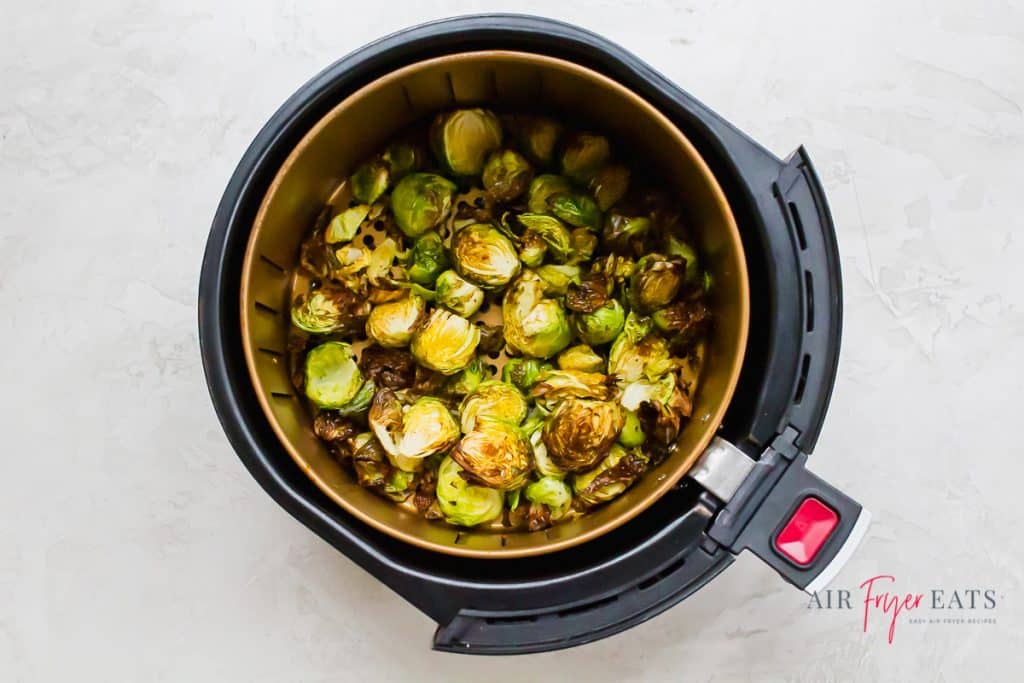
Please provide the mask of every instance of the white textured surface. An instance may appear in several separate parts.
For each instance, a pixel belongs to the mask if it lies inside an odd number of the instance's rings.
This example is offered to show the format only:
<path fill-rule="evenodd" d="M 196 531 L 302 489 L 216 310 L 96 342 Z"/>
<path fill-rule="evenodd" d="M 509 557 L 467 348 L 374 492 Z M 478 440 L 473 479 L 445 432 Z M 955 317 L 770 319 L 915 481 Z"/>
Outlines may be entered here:
<path fill-rule="evenodd" d="M 3 439 L 0 460 L 0 678 L 7 680 L 399 680 L 433 674 L 451 680 L 530 680 L 543 673 L 560 679 L 608 680 L 1017 680 L 1024 645 L 1020 492 L 1024 259 L 1022 240 L 1024 136 L 1024 8 L 1003 2 L 678 2 L 526 3 L 391 1 L 354 15 L 340 2 L 208 3 L 108 0 L 80 3 L 0 0 L 0 363 Z M 259 127 L 292 91 L 326 64 L 366 41 L 409 24 L 450 14 L 501 9 L 554 14 L 598 31 L 628 47 L 781 156 L 804 142 L 823 177 L 839 231 L 846 288 L 846 330 L 836 396 L 813 463 L 818 472 L 859 497 L 875 514 L 874 530 L 836 585 L 851 588 L 873 574 L 892 573 L 904 590 L 994 588 L 1000 596 L 996 626 L 900 625 L 891 647 L 878 624 L 861 634 L 859 611 L 808 611 L 805 598 L 752 559 L 743 558 L 710 587 L 668 613 L 624 634 L 574 651 L 508 660 L 456 658 L 427 651 L 432 623 L 280 510 L 243 469 L 222 434 L 207 397 L 195 338 L 197 276 L 208 225 L 229 173 Z"/>

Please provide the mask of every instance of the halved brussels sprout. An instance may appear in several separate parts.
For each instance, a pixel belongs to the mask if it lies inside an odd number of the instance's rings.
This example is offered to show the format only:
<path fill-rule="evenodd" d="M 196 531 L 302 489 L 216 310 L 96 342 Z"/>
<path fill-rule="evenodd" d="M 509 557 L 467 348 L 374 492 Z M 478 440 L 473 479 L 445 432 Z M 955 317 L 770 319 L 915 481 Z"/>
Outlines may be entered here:
<path fill-rule="evenodd" d="M 531 391 L 531 396 L 537 400 L 539 407 L 554 408 L 558 403 L 568 398 L 582 398 L 604 400 L 610 400 L 616 391 L 614 378 L 599 372 L 585 372 L 573 370 L 549 370 L 541 373 Z"/>
<path fill-rule="evenodd" d="M 524 355 L 536 358 L 547 358 L 553 356 L 570 344 L 572 337 L 567 317 L 561 303 L 556 300 L 544 298 L 542 279 L 531 271 L 526 271 L 506 290 L 503 301 L 502 311 L 506 343 Z"/>
<path fill-rule="evenodd" d="M 403 253 L 399 245 L 393 238 L 387 237 L 368 254 L 365 277 L 366 281 L 375 286 L 380 286 L 389 283 L 391 269 L 395 261 Z"/>
<path fill-rule="evenodd" d="M 355 355 L 350 345 L 339 341 L 330 341 L 315 347 L 307 353 L 305 363 L 305 392 L 307 397 L 321 408 L 334 409 L 343 408 L 356 397 L 363 385 L 363 378 L 358 366 Z"/>
<path fill-rule="evenodd" d="M 618 164 L 608 164 L 595 173 L 590 180 L 589 187 L 600 209 L 605 212 L 618 202 L 626 193 L 628 188 L 630 175 L 628 167 Z"/>
<path fill-rule="evenodd" d="M 568 140 L 562 153 L 562 170 L 563 174 L 581 183 L 587 183 L 608 161 L 610 157 L 610 145 L 605 137 L 589 133 L 580 133 L 574 135 Z"/>
<path fill-rule="evenodd" d="M 605 246 L 610 250 L 619 253 L 641 255 L 644 251 L 643 241 L 652 226 L 649 219 L 645 217 L 630 217 L 614 211 L 606 216 L 603 229 L 603 238 Z"/>
<path fill-rule="evenodd" d="M 504 504 L 504 494 L 496 489 L 472 485 L 462 476 L 463 469 L 450 457 L 445 457 L 439 468 L 436 489 L 436 495 L 441 510 L 447 522 L 460 526 L 471 527 L 494 520 L 502 515 Z"/>
<path fill-rule="evenodd" d="M 539 267 L 543 262 L 548 249 L 548 244 L 540 235 L 532 231 L 527 230 L 522 236 L 518 238 L 519 246 L 519 257 L 523 265 L 532 268 Z"/>
<path fill-rule="evenodd" d="M 503 421 L 485 418 L 481 418 L 475 421 L 474 429 L 465 435 L 451 451 L 451 457 L 471 475 L 472 479 L 486 486 L 504 490 L 519 488 L 524 484 L 532 468 L 532 459 L 529 445 L 518 428 Z"/>
<path fill-rule="evenodd" d="M 510 126 L 512 134 L 528 157 L 539 164 L 546 165 L 550 164 L 554 158 L 554 151 L 562 131 L 562 125 L 550 118 L 528 115 L 511 116 Z"/>
<path fill-rule="evenodd" d="M 452 182 L 442 176 L 429 173 L 412 173 L 404 177 L 395 187 L 391 195 L 391 209 L 398 226 L 407 237 L 414 239 L 440 225 L 450 213 L 452 206 L 452 196 L 456 188 Z"/>
<path fill-rule="evenodd" d="M 569 181 L 561 176 L 550 174 L 545 174 L 535 177 L 529 186 L 527 203 L 530 213 L 545 213 L 550 211 L 548 201 L 552 196 L 570 192 L 572 187 Z"/>
<path fill-rule="evenodd" d="M 576 313 L 573 317 L 573 324 L 575 332 L 582 341 L 593 346 L 607 343 L 613 341 L 622 331 L 625 321 L 626 314 L 621 304 L 616 299 L 610 299 L 605 305 L 590 313 Z"/>
<path fill-rule="evenodd" d="M 327 442 L 344 442 L 355 437 L 359 434 L 359 430 L 351 420 L 332 410 L 325 410 L 318 413 L 313 420 L 313 432 L 320 439 Z"/>
<path fill-rule="evenodd" d="M 599 465 L 590 471 L 577 475 L 572 479 L 577 501 L 583 506 L 590 507 L 610 501 L 625 491 L 646 469 L 647 459 L 641 453 L 627 450 L 621 446 L 615 445 Z"/>
<path fill-rule="evenodd" d="M 644 429 L 656 442 L 665 445 L 674 442 L 682 427 L 682 419 L 692 414 L 692 402 L 689 394 L 685 392 L 675 373 L 669 372 L 654 381 L 646 380 L 638 380 L 626 386 L 620 399 L 623 406 L 630 410 L 635 410 Z"/>
<path fill-rule="evenodd" d="M 585 344 L 580 344 L 564 350 L 557 358 L 558 367 L 562 370 L 569 370 L 590 373 L 600 373 L 606 368 L 606 360 L 599 355 L 589 346 Z"/>
<path fill-rule="evenodd" d="M 567 223 L 577 227 L 584 227 L 592 231 L 597 232 L 601 230 L 602 222 L 602 214 L 596 202 L 587 195 L 580 193 L 559 193 L 548 198 L 549 211 Z"/>
<path fill-rule="evenodd" d="M 458 230 L 452 238 L 451 250 L 457 272 L 468 280 L 484 288 L 499 288 L 507 284 L 520 272 L 521 266 L 515 247 L 507 237 L 494 227 L 481 223 L 475 223 Z"/>
<path fill-rule="evenodd" d="M 640 379 L 633 381 L 626 385 L 620 398 L 620 403 L 628 410 L 637 411 L 643 402 L 656 401 L 663 403 L 669 403 L 676 388 L 675 376 L 670 372 L 668 372 L 654 380 Z"/>
<path fill-rule="evenodd" d="M 478 387 L 488 376 L 483 364 L 479 357 L 474 357 L 470 363 L 462 370 L 457 374 L 447 379 L 444 386 L 445 394 L 451 396 L 464 396 L 470 393 Z"/>
<path fill-rule="evenodd" d="M 559 403 L 545 425 L 543 432 L 543 440 L 549 455 L 557 466 L 571 472 L 579 472 L 590 468 L 606 455 L 615 442 L 624 423 L 623 409 L 618 404 L 607 401 L 569 398 Z"/>
<path fill-rule="evenodd" d="M 359 204 L 349 208 L 334 216 L 325 229 L 324 240 L 327 244 L 346 243 L 353 239 L 362 223 L 366 218 L 370 210 L 369 206 L 365 204 Z"/>
<path fill-rule="evenodd" d="M 535 482 L 530 483 L 524 490 L 524 494 L 530 502 L 547 505 L 550 513 L 550 519 L 554 521 L 561 518 L 569 511 L 572 501 L 572 490 L 561 478 L 546 476 Z"/>
<path fill-rule="evenodd" d="M 559 219 L 545 214 L 523 213 L 517 216 L 519 222 L 530 232 L 540 236 L 550 249 L 556 260 L 564 263 L 572 254 L 572 244 L 570 232 Z"/>
<path fill-rule="evenodd" d="M 409 352 L 403 349 L 387 348 L 374 344 L 362 350 L 360 354 L 359 365 L 364 376 L 382 388 L 395 389 L 404 389 L 410 387 L 414 381 L 416 365 L 415 361 Z"/>
<path fill-rule="evenodd" d="M 587 229 L 587 228 L 573 228 L 570 234 L 570 241 L 572 252 L 571 262 L 589 261 L 597 248 L 599 242 L 598 237 Z"/>
<path fill-rule="evenodd" d="M 480 175 L 489 154 L 500 147 L 502 140 L 502 132 L 499 120 L 491 111 L 475 108 L 473 109 L 462 109 L 438 115 L 431 125 L 430 138 L 432 149 L 439 162 L 451 173 L 458 176 L 473 176 Z"/>
<path fill-rule="evenodd" d="M 608 372 L 614 374 L 624 383 L 630 383 L 645 377 L 651 380 L 655 379 L 674 369 L 678 364 L 671 356 L 667 342 L 659 334 L 651 332 L 650 318 L 642 318 L 631 312 L 627 317 L 623 330 L 612 345 L 609 355 Z"/>
<path fill-rule="evenodd" d="M 373 204 L 386 191 L 390 181 L 389 164 L 381 157 L 376 157 L 359 166 L 351 176 L 349 181 L 353 196 L 360 202 L 364 204 Z"/>
<path fill-rule="evenodd" d="M 526 417 L 528 409 L 526 398 L 513 384 L 493 380 L 481 383 L 475 390 L 464 398 L 460 407 L 460 420 L 463 433 L 467 433 L 473 430 L 478 420 L 483 418 L 503 421 L 513 425 L 519 425 Z"/>
<path fill-rule="evenodd" d="M 421 397 L 405 409 L 395 393 L 390 390 L 381 390 L 375 395 L 367 419 L 377 439 L 393 464 L 406 471 L 416 471 L 421 468 L 424 459 L 436 453 L 443 453 L 452 447 L 459 438 L 459 427 L 446 405 L 438 399 L 430 397 Z"/>
<path fill-rule="evenodd" d="M 583 276 L 579 283 L 569 287 L 565 296 L 565 304 L 567 308 L 577 313 L 592 313 L 609 303 L 614 287 L 611 279 L 600 273 L 591 272 Z"/>
<path fill-rule="evenodd" d="M 711 313 L 705 304 L 700 301 L 680 301 L 659 310 L 652 315 L 652 320 L 656 328 L 667 335 L 672 335 L 674 348 L 678 348 L 699 337 L 707 328 L 711 319 Z"/>
<path fill-rule="evenodd" d="M 480 288 L 464 279 L 453 270 L 446 270 L 438 276 L 435 284 L 437 302 L 463 317 L 468 318 L 478 311 L 484 300 L 484 293 Z"/>
<path fill-rule="evenodd" d="M 491 154 L 483 168 L 482 181 L 484 187 L 497 202 L 508 202 L 522 195 L 527 189 L 533 176 L 533 170 L 529 163 L 524 157 L 513 150 L 505 149 Z"/>
<path fill-rule="evenodd" d="M 434 309 L 424 324 L 418 329 L 413 337 L 411 345 L 411 353 L 421 365 L 446 375 L 452 375 L 466 367 L 474 359 L 476 349 L 480 341 L 480 332 L 479 328 L 460 316 L 443 309 Z"/>
<path fill-rule="evenodd" d="M 641 258 L 637 263 L 636 269 L 630 278 L 628 293 L 630 302 L 634 309 L 642 313 L 650 313 L 671 303 L 675 298 L 684 280 L 685 274 L 685 264 L 678 258 L 670 259 L 658 254 L 650 254 Z"/>
<path fill-rule="evenodd" d="M 426 303 L 423 298 L 414 294 L 410 294 L 404 298 L 395 302 L 378 305 L 372 309 L 366 324 L 366 334 L 381 346 L 392 348 L 399 348 L 408 345 L 412 340 L 415 332 L 425 316 L 426 308 Z"/>
<path fill-rule="evenodd" d="M 407 174 L 418 169 L 422 163 L 422 154 L 415 146 L 399 142 L 389 145 L 383 155 L 383 160 L 388 163 L 392 181 L 397 181 Z"/>
<path fill-rule="evenodd" d="M 322 287 L 305 295 L 299 295 L 291 309 L 291 319 L 293 324 L 300 329 L 311 334 L 350 333 L 361 328 L 370 312 L 370 306 L 368 302 L 361 300 L 351 290 Z"/>
<path fill-rule="evenodd" d="M 552 369 L 550 364 L 531 358 L 516 357 L 507 361 L 502 372 L 502 381 L 513 384 L 521 390 L 525 392 L 529 391 L 536 382 L 539 375 L 545 370 Z"/>
<path fill-rule="evenodd" d="M 410 280 L 425 287 L 430 287 L 441 273 L 448 265 L 448 256 L 444 250 L 444 243 L 435 230 L 421 234 L 412 245 L 409 264 L 407 268 Z"/>
<path fill-rule="evenodd" d="M 576 265 L 562 265 L 546 264 L 536 269 L 535 273 L 542 281 L 544 295 L 564 296 L 571 285 L 581 283 L 581 268 Z"/>
<path fill-rule="evenodd" d="M 644 442 L 646 437 L 640 420 L 636 412 L 628 409 L 625 414 L 625 419 L 623 427 L 618 438 L 618 443 L 627 448 L 635 448 L 641 446 Z"/>

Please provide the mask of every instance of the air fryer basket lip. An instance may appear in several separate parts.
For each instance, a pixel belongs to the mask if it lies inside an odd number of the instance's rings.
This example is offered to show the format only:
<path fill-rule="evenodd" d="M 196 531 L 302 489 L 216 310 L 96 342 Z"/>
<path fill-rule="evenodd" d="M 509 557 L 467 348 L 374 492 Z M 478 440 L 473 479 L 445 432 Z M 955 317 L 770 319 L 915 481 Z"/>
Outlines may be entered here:
<path fill-rule="evenodd" d="M 728 406 L 742 366 L 749 319 L 749 283 L 739 231 L 726 198 L 714 176 L 692 144 L 663 114 L 623 85 L 583 66 L 555 58 L 516 51 L 489 50 L 481 51 L 472 50 L 415 62 L 390 72 L 352 93 L 312 126 L 281 166 L 261 204 L 246 250 L 242 271 L 242 302 L 248 298 L 249 273 L 256 259 L 254 246 L 268 200 L 297 155 L 319 130 L 350 102 L 364 93 L 438 65 L 456 65 L 474 60 L 521 60 L 532 64 L 579 73 L 634 101 L 667 130 L 671 130 L 681 149 L 687 150 L 689 164 L 697 169 L 714 201 L 734 259 L 739 327 L 735 337 L 727 343 L 737 348 L 726 369 L 718 372 L 728 375 L 722 400 L 716 402 L 701 428 L 703 432 L 695 449 L 672 456 L 678 465 L 658 477 L 654 492 L 634 495 L 629 508 L 594 524 L 585 525 L 583 530 L 565 538 L 540 538 L 540 531 L 529 535 L 536 539 L 525 545 L 502 543 L 500 548 L 477 547 L 473 544 L 443 543 L 400 526 L 390 524 L 346 498 L 323 479 L 274 416 L 268 391 L 255 369 L 256 352 L 250 334 L 243 333 L 242 342 L 252 382 L 251 391 L 255 391 L 273 430 L 290 455 L 323 492 L 348 512 L 377 529 L 409 543 L 431 550 L 452 555 L 492 559 L 505 559 L 552 553 L 592 540 L 629 521 L 668 491 L 683 476 L 713 436 Z M 241 306 L 242 327 L 247 331 L 249 306 Z"/>

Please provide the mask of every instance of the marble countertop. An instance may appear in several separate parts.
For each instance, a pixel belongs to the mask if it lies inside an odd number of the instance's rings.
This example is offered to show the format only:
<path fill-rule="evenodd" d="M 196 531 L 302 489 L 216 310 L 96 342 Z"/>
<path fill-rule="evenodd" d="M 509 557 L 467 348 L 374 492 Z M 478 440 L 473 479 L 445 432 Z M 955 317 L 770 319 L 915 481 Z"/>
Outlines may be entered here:
<path fill-rule="evenodd" d="M 213 3 L 106 0 L 87 3 L 5 3 L 0 31 L 0 369 L 4 443 L 0 466 L 0 671 L 4 680 L 277 681 L 446 679 L 451 680 L 1014 680 L 1024 645 L 1020 486 L 1024 465 L 1011 431 L 1021 421 L 1024 255 L 1019 229 L 1024 208 L 1024 5 L 1001 2 L 677 2 L 644 0 L 539 2 L 397 1 L 355 11 L 338 2 Z M 286 97 L 326 64 L 378 35 L 440 16 L 496 9 L 548 14 L 598 31 L 632 50 L 780 156 L 805 143 L 822 177 L 837 224 L 845 286 L 845 335 L 834 400 L 812 464 L 817 472 L 857 497 L 875 514 L 871 535 L 832 587 L 851 591 L 851 609 L 821 609 L 746 555 L 697 596 L 625 634 L 570 651 L 498 660 L 437 654 L 427 648 L 434 624 L 279 509 L 246 472 L 224 437 L 208 398 L 198 353 L 196 306 L 198 272 L 210 220 L 227 179 L 253 135 Z M 900 615 L 892 645 L 887 642 L 887 617 L 873 610 L 865 633 L 862 581 L 882 573 L 895 576 L 894 591 L 925 594 L 925 609 Z M 971 589 L 992 590 L 994 609 L 949 609 Z M 945 609 L 930 609 L 935 589 Z"/>

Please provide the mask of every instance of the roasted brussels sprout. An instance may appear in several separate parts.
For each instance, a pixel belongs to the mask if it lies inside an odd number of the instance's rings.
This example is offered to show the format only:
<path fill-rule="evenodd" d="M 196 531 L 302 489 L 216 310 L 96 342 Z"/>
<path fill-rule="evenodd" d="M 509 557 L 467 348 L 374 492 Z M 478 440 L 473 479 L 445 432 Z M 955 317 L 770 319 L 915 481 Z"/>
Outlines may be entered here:
<path fill-rule="evenodd" d="M 642 318 L 631 312 L 627 317 L 623 330 L 612 345 L 609 353 L 608 372 L 616 375 L 623 383 L 630 383 L 645 377 L 650 380 L 656 379 L 675 368 L 678 363 L 672 359 L 668 345 L 663 337 L 651 331 L 651 323 L 649 318 Z"/>
<path fill-rule="evenodd" d="M 693 282 L 697 280 L 701 273 L 699 259 L 696 250 L 690 245 L 684 241 L 670 234 L 666 240 L 666 254 L 670 257 L 675 257 L 682 258 L 685 262 L 686 266 L 685 273 L 685 280 L 688 282 Z"/>
<path fill-rule="evenodd" d="M 479 419 L 493 419 L 503 421 L 513 425 L 519 425 L 526 417 L 528 409 L 526 398 L 514 385 L 501 381 L 485 381 L 463 399 L 460 408 L 461 428 L 464 434 L 472 431 Z"/>
<path fill-rule="evenodd" d="M 329 442 L 342 442 L 357 436 L 360 431 L 350 419 L 341 415 L 335 411 L 325 410 L 316 415 L 313 421 L 313 430 L 315 435 L 322 440 Z"/>
<path fill-rule="evenodd" d="M 373 248 L 368 257 L 366 267 L 365 278 L 368 283 L 376 287 L 388 283 L 391 269 L 396 259 L 403 253 L 395 239 L 389 237 Z"/>
<path fill-rule="evenodd" d="M 503 301 L 502 311 L 506 343 L 524 355 L 536 358 L 549 358 L 568 346 L 572 337 L 567 317 L 561 303 L 556 300 L 544 298 L 542 280 L 533 271 L 526 271 L 506 290 Z"/>
<path fill-rule="evenodd" d="M 346 243 L 353 239 L 363 221 L 367 216 L 370 210 L 369 206 L 365 204 L 359 204 L 349 208 L 334 216 L 325 229 L 324 240 L 327 244 Z"/>
<path fill-rule="evenodd" d="M 641 446 L 644 442 L 646 437 L 640 420 L 636 412 L 628 409 L 625 413 L 624 424 L 618 438 L 618 443 L 627 448 L 635 448 Z"/>
<path fill-rule="evenodd" d="M 583 398 L 603 400 L 610 400 L 616 391 L 614 378 L 598 372 L 584 372 L 573 370 L 549 370 L 541 373 L 531 391 L 531 396 L 537 400 L 538 406 L 551 408 L 568 398 Z"/>
<path fill-rule="evenodd" d="M 684 390 L 674 372 L 669 372 L 654 380 L 637 380 L 626 386 L 620 399 L 621 404 L 629 410 L 636 411 L 644 432 L 648 434 L 657 442 L 665 446 L 674 442 L 682 427 L 682 420 L 692 413 L 692 402 L 689 395 Z"/>
<path fill-rule="evenodd" d="M 480 329 L 466 319 L 443 309 L 434 309 L 426 321 L 416 332 L 411 342 L 411 351 L 415 359 L 425 367 L 447 375 L 452 375 L 466 367 L 475 357 L 475 352 L 480 340 Z"/>
<path fill-rule="evenodd" d="M 448 378 L 444 385 L 444 393 L 449 396 L 458 397 L 467 395 L 477 388 L 489 376 L 480 358 L 475 356 L 465 368 L 455 375 Z"/>
<path fill-rule="evenodd" d="M 609 302 L 613 289 L 612 281 L 606 275 L 591 272 L 581 277 L 580 282 L 572 285 L 568 288 L 565 297 L 565 304 L 567 308 L 577 313 L 592 313 L 604 306 Z"/>
<path fill-rule="evenodd" d="M 436 494 L 439 505 L 446 521 L 457 526 L 473 527 L 501 517 L 504 504 L 504 494 L 499 490 L 470 484 L 463 476 L 463 469 L 450 457 L 446 457 L 442 461 L 438 471 Z"/>
<path fill-rule="evenodd" d="M 422 467 L 422 460 L 434 454 L 446 452 L 459 439 L 459 427 L 446 405 L 438 399 L 430 397 L 420 397 L 405 410 L 395 392 L 386 389 L 378 391 L 373 399 L 368 416 L 370 426 L 392 464 L 406 471 L 416 471 Z"/>
<path fill-rule="evenodd" d="M 524 484 L 532 466 L 530 447 L 519 429 L 515 426 L 499 420 L 480 418 L 475 421 L 473 430 L 463 436 L 449 455 L 470 475 L 471 479 L 486 486 L 504 490 L 519 488 Z"/>
<path fill-rule="evenodd" d="M 576 494 L 576 499 L 582 507 L 587 508 L 607 502 L 624 492 L 646 469 L 647 459 L 641 454 L 635 451 L 628 451 L 620 445 L 614 445 L 606 457 L 601 461 L 600 465 L 587 472 L 575 475 L 573 479 L 573 487 Z"/>
<path fill-rule="evenodd" d="M 531 438 L 531 443 L 533 447 L 534 459 L 536 469 L 541 475 L 562 478 L 566 475 L 566 471 L 558 466 L 551 458 L 548 454 L 547 448 L 543 441 L 543 436 L 542 432 L 538 430 Z"/>
<path fill-rule="evenodd" d="M 391 195 L 391 209 L 398 226 L 405 235 L 413 239 L 439 226 L 450 213 L 452 206 L 452 196 L 456 188 L 455 184 L 440 175 L 428 173 L 413 173 L 404 177 L 395 187 Z"/>
<path fill-rule="evenodd" d="M 489 154 L 500 147 L 502 140 L 502 131 L 498 118 L 489 110 L 477 109 L 462 109 L 439 115 L 431 125 L 430 134 L 431 146 L 437 159 L 445 169 L 457 176 L 473 176 L 480 175 Z"/>
<path fill-rule="evenodd" d="M 532 268 L 540 267 L 543 262 L 548 250 L 548 245 L 542 236 L 532 231 L 526 231 L 522 236 L 518 238 L 519 246 L 519 257 L 523 265 Z"/>
<path fill-rule="evenodd" d="M 597 236 L 585 228 L 573 228 L 570 234 L 570 241 L 572 252 L 571 262 L 586 261 L 590 260 L 598 246 L 599 241 Z"/>
<path fill-rule="evenodd" d="M 528 157 L 538 164 L 549 165 L 553 161 L 555 148 L 562 131 L 562 125 L 549 118 L 538 116 L 520 115 L 511 118 L 510 125 L 511 133 Z"/>
<path fill-rule="evenodd" d="M 702 301 L 679 301 L 669 306 L 658 310 L 651 317 L 655 327 L 666 335 L 672 336 L 673 348 L 684 348 L 704 334 L 707 330 L 711 320 L 711 312 Z"/>
<path fill-rule="evenodd" d="M 557 359 L 559 369 L 592 373 L 598 373 L 603 371 L 607 365 L 605 359 L 596 353 L 591 347 L 584 344 L 580 344 L 569 348 L 560 353 Z"/>
<path fill-rule="evenodd" d="M 541 373 L 546 370 L 552 369 L 551 365 L 535 359 L 518 357 L 507 361 L 502 372 L 502 381 L 513 384 L 521 390 L 527 392 L 533 387 Z"/>
<path fill-rule="evenodd" d="M 484 300 L 484 293 L 480 288 L 464 279 L 453 270 L 446 270 L 438 276 L 435 284 L 436 290 L 436 301 L 461 316 L 468 318 L 478 311 Z"/>
<path fill-rule="evenodd" d="M 295 327 L 312 334 L 351 333 L 362 328 L 371 308 L 368 302 L 362 300 L 350 290 L 323 287 L 297 298 L 291 309 L 291 320 Z"/>
<path fill-rule="evenodd" d="M 580 472 L 590 468 L 606 455 L 615 442 L 624 423 L 623 409 L 615 402 L 570 398 L 559 403 L 545 425 L 543 432 L 543 440 L 549 455 L 558 467 L 571 472 Z"/>
<path fill-rule="evenodd" d="M 350 177 L 349 183 L 354 197 L 363 204 L 372 204 L 385 193 L 390 181 L 390 174 L 388 162 L 381 157 L 376 157 L 359 166 Z"/>
<path fill-rule="evenodd" d="M 530 213 L 543 213 L 550 212 L 548 201 L 553 196 L 570 192 L 572 187 L 569 181 L 561 176 L 550 174 L 543 174 L 533 179 L 529 186 L 527 203 Z"/>
<path fill-rule="evenodd" d="M 426 313 L 426 303 L 423 298 L 413 293 L 400 300 L 375 306 L 370 313 L 366 325 L 366 335 L 383 347 L 400 348 L 408 345 Z"/>
<path fill-rule="evenodd" d="M 334 250 L 328 265 L 328 274 L 331 279 L 342 284 L 347 288 L 354 291 L 360 291 L 365 289 L 365 283 L 368 278 L 366 274 L 371 261 L 371 252 L 363 247 L 352 244 L 346 244 Z"/>
<path fill-rule="evenodd" d="M 577 193 L 560 193 L 549 197 L 548 204 L 550 212 L 567 223 L 577 227 L 584 227 L 595 232 L 600 232 L 602 224 L 602 214 L 595 201 L 585 194 Z"/>
<path fill-rule="evenodd" d="M 634 309 L 641 313 L 649 313 L 669 305 L 675 298 L 684 280 L 685 274 L 685 264 L 678 258 L 670 259 L 658 254 L 651 254 L 643 257 L 638 261 L 634 272 L 630 278 L 628 293 L 630 302 Z"/>
<path fill-rule="evenodd" d="M 515 247 L 509 239 L 497 229 L 483 223 L 475 223 L 458 230 L 452 238 L 452 254 L 457 272 L 465 278 L 483 288 L 499 288 L 507 284 L 520 272 L 521 266 Z"/>
<path fill-rule="evenodd" d="M 613 211 L 605 217 L 603 231 L 603 242 L 611 250 L 618 253 L 639 255 L 645 253 L 644 240 L 650 230 L 651 224 L 649 219 L 645 217 L 631 217 Z"/>
<path fill-rule="evenodd" d="M 572 136 L 567 142 L 562 155 L 562 174 L 581 183 L 587 183 L 608 161 L 610 157 L 610 145 L 605 137 L 588 133 L 580 133 Z"/>
<path fill-rule="evenodd" d="M 440 273 L 447 269 L 449 264 L 442 239 L 436 231 L 429 231 L 417 238 L 410 251 L 411 260 L 407 270 L 409 278 L 412 282 L 428 287 L 433 286 Z"/>
<path fill-rule="evenodd" d="M 533 176 L 533 170 L 529 163 L 523 156 L 512 150 L 507 149 L 491 153 L 483 169 L 482 176 L 483 186 L 497 202 L 508 202 L 515 199 L 526 192 Z"/>
<path fill-rule="evenodd" d="M 626 314 L 621 304 L 616 299 L 610 299 L 605 305 L 590 313 L 577 313 L 573 315 L 573 327 L 578 337 L 584 342 L 593 346 L 604 344 L 613 341 L 621 332 L 625 322 Z"/>
<path fill-rule="evenodd" d="M 540 236 L 547 245 L 557 261 L 564 262 L 572 255 L 572 244 L 570 232 L 562 222 L 556 218 L 545 214 L 523 213 L 518 216 L 519 221 L 528 231 Z"/>
<path fill-rule="evenodd" d="M 543 291 L 545 295 L 554 296 L 564 296 L 571 285 L 580 283 L 581 275 L 581 269 L 576 265 L 562 265 L 546 264 L 535 270 L 536 275 L 542 280 Z"/>
<path fill-rule="evenodd" d="M 365 377 L 374 382 L 378 387 L 397 390 L 410 387 L 414 381 L 416 365 L 414 360 L 409 352 L 403 349 L 387 348 L 374 344 L 362 350 L 359 360 L 359 366 Z"/>
<path fill-rule="evenodd" d="M 534 503 L 543 504 L 549 508 L 551 522 L 561 518 L 569 511 L 572 501 L 572 490 L 561 478 L 545 476 L 540 479 L 527 485 L 524 490 L 524 494 L 528 500 Z"/>
<path fill-rule="evenodd" d="M 606 211 L 616 204 L 627 193 L 630 175 L 629 169 L 625 166 L 617 164 L 610 164 L 603 167 L 592 176 L 589 182 L 590 189 L 600 209 Z"/>
<path fill-rule="evenodd" d="M 416 146 L 399 142 L 388 146 L 383 155 L 383 159 L 388 165 L 392 181 L 398 181 L 407 174 L 418 169 L 422 163 L 422 153 Z"/>
<path fill-rule="evenodd" d="M 345 342 L 331 341 L 316 346 L 307 353 L 305 364 L 305 392 L 307 397 L 319 407 L 329 409 L 341 409 L 355 399 L 363 385 L 364 381 L 351 346 Z"/>

